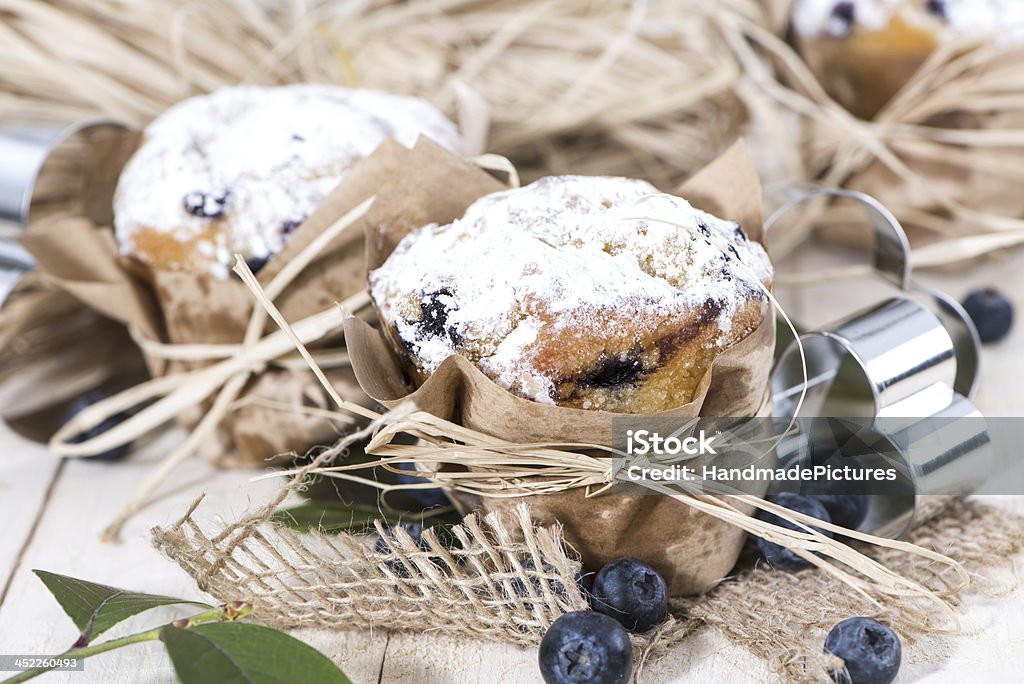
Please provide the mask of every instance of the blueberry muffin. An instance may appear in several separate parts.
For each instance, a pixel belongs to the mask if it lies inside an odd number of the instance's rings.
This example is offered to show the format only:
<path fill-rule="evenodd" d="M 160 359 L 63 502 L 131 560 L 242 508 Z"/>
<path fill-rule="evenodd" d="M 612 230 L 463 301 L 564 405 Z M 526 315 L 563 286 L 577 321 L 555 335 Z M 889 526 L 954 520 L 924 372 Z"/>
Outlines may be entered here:
<path fill-rule="evenodd" d="M 352 167 L 390 137 L 410 147 L 422 133 L 455 152 L 461 151 L 461 140 L 453 124 L 424 100 L 379 92 L 322 85 L 304 84 L 281 87 L 233 87 L 181 102 L 153 121 L 145 130 L 143 142 L 121 174 L 114 201 L 116 235 L 123 253 L 137 258 L 157 269 L 207 271 L 220 278 L 227 277 L 235 253 L 241 253 L 257 268 L 280 249 L 288 237 Z"/>
<path fill-rule="evenodd" d="M 796 43 L 808 64 L 831 95 L 854 113 L 864 118 L 873 117 L 908 81 L 940 43 L 996 36 L 1001 39 L 1014 40 L 1013 29 L 1024 29 L 1024 3 L 1019 0 L 796 0 L 792 9 L 791 23 Z"/>
<path fill-rule="evenodd" d="M 461 354 L 502 387 L 533 401 L 570 407 L 628 413 L 653 413 L 689 403 L 715 357 L 753 332 L 765 319 L 773 269 L 761 245 L 748 239 L 742 227 L 697 210 L 681 198 L 661 193 L 646 182 L 624 178 L 566 176 L 545 178 L 525 187 L 484 196 L 470 206 L 463 217 L 448 225 L 426 225 L 407 234 L 383 265 L 369 274 L 371 295 L 387 333 L 417 382 L 423 382 L 449 355 Z"/>

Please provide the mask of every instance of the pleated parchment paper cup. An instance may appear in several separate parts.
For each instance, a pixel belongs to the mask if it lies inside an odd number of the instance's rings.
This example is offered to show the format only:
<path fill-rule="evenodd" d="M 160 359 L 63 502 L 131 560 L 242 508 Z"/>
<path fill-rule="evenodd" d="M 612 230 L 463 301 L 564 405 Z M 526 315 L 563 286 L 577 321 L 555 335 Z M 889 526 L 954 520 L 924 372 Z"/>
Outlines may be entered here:
<path fill-rule="evenodd" d="M 746 533 L 666 496 L 617 494 L 616 489 L 590 498 L 582 489 L 518 498 L 482 498 L 477 504 L 488 510 L 506 509 L 525 499 L 533 517 L 542 523 L 562 523 L 567 541 L 580 553 L 585 564 L 593 569 L 624 554 L 645 560 L 662 573 L 674 595 L 701 593 L 722 579 L 735 563 Z M 466 358 L 450 356 L 419 388 L 413 386 L 405 364 L 382 332 L 356 317 L 345 322 L 346 343 L 357 379 L 367 394 L 389 409 L 410 400 L 421 410 L 498 438 L 519 443 L 578 443 L 611 445 L 614 413 L 539 404 L 512 394 L 489 379 Z M 458 217 L 481 195 L 502 188 L 490 176 L 437 146 L 424 142 L 408 153 L 398 172 L 406 181 L 393 177 L 388 185 L 405 186 L 411 194 L 389 207 L 376 203 L 365 223 L 368 271 L 381 265 L 404 235 L 425 223 L 447 223 Z M 768 379 L 773 357 L 775 330 L 771 308 L 766 304 L 763 324 L 716 359 L 690 403 L 650 417 L 744 417 L 767 414 Z M 763 240 L 760 183 L 744 145 L 740 142 L 677 190 L 698 208 L 741 223 L 752 240 Z"/>

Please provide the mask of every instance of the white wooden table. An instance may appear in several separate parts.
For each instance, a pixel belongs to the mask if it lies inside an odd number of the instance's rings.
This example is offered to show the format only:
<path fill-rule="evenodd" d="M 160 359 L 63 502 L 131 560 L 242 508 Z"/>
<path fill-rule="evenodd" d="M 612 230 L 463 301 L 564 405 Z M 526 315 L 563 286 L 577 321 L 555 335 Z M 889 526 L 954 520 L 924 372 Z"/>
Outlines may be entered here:
<path fill-rule="evenodd" d="M 251 472 L 219 472 L 196 460 L 179 470 L 163 488 L 161 496 L 126 525 L 120 544 L 101 544 L 99 534 L 136 483 L 182 434 L 174 430 L 161 436 L 123 463 L 109 464 L 58 460 L 40 445 L 26 441 L 0 425 L 0 653 L 49 654 L 65 649 L 75 638 L 76 630 L 31 571 L 38 568 L 135 590 L 203 599 L 189 578 L 150 546 L 149 528 L 174 520 L 200 491 L 209 495 L 199 514 L 234 519 L 253 501 L 263 501 L 274 482 L 250 483 Z M 388 635 L 384 633 L 340 633 L 306 630 L 295 633 L 337 661 L 354 682 L 462 683 L 539 682 L 534 650 L 423 635 Z M 968 599 L 963 635 L 936 643 L 934 657 L 914 658 L 904 664 L 898 682 L 1018 682 L 1024 674 L 1024 592 L 1000 600 Z M 766 664 L 707 628 L 672 649 L 668 657 L 646 669 L 646 682 L 747 682 L 772 680 Z M 174 682 L 174 675 L 159 643 L 151 643 L 87 660 L 85 672 L 51 673 L 39 681 L 85 683 Z M 1024 320 L 1010 340 L 986 351 L 983 388 L 977 403 L 988 415 L 1024 415 Z M 960 298 L 971 284 L 997 283 L 1012 294 L 1019 312 L 1024 313 L 1024 253 L 1004 263 L 972 269 L 968 274 L 933 275 L 927 281 Z M 848 284 L 818 287 L 812 299 L 806 294 L 786 298 L 794 315 L 818 324 L 834 318 L 851 298 Z M 187 614 L 188 608 L 168 608 L 145 614 L 110 633 L 125 633 L 143 624 L 153 625 L 159 617 Z M 1024 497 L 992 497 L 993 503 L 1024 513 Z"/>

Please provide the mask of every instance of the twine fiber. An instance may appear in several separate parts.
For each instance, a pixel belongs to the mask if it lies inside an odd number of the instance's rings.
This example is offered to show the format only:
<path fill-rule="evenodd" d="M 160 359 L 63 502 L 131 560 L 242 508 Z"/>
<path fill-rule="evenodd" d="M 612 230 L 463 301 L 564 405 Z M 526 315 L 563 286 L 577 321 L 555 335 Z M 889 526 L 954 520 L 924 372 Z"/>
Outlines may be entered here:
<path fill-rule="evenodd" d="M 280 628 L 310 627 L 445 634 L 535 647 L 550 623 L 565 611 L 585 609 L 588 603 L 576 584 L 580 561 L 563 540 L 559 526 L 540 527 L 532 522 L 524 505 L 509 512 L 467 516 L 445 545 L 429 530 L 423 534 L 429 549 L 420 548 L 401 530 L 391 543 L 396 555 L 384 557 L 374 551 L 367 536 L 345 532 L 334 534 L 303 534 L 267 523 L 268 513 L 285 498 L 283 493 L 273 505 L 215 533 L 203 529 L 192 517 L 199 500 L 173 526 L 153 529 L 156 546 L 194 578 L 202 590 L 225 602 L 241 596 L 255 597 L 258 620 Z M 843 618 L 868 614 L 892 626 L 909 650 L 945 618 L 932 604 L 908 601 L 887 609 L 847 589 L 838 579 L 816 569 L 792 573 L 773 570 L 747 554 L 730 577 L 702 597 L 672 600 L 670 619 L 651 633 L 633 636 L 637 666 L 636 681 L 643 681 L 643 668 L 703 625 L 715 628 L 730 641 L 767 660 L 784 682 L 829 682 L 821 649 L 828 630 Z M 972 576 L 971 592 L 992 595 L 1006 594 L 1005 570 L 1012 565 L 1012 557 L 1024 551 L 1024 518 L 962 497 L 933 497 L 929 518 L 914 528 L 907 541 L 947 554 L 960 561 Z M 956 583 L 956 574 L 892 549 L 866 548 L 864 553 L 939 593 Z M 396 557 L 405 569 L 396 570 Z"/>

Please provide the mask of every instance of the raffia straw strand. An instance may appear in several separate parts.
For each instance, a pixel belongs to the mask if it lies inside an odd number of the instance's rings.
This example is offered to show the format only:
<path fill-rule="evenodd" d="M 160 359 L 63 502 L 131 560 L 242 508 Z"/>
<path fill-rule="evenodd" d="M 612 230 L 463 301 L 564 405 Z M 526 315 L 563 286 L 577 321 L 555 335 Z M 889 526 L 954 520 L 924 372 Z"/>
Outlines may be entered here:
<path fill-rule="evenodd" d="M 594 458 L 543 450 L 543 457 L 506 449 L 492 455 L 488 448 L 473 447 L 476 440 L 489 447 L 502 440 L 419 413 L 409 403 L 403 403 L 393 415 L 389 413 L 379 419 L 383 425 L 398 417 L 410 419 L 415 428 L 407 431 L 416 434 L 415 423 L 417 417 L 451 432 L 442 435 L 458 441 L 448 448 L 436 446 L 426 449 L 391 444 L 399 455 L 381 458 L 374 462 L 309 469 L 304 471 L 363 483 L 385 490 L 402 487 L 348 473 L 408 461 L 435 465 L 449 464 L 470 467 L 470 472 L 417 471 L 418 475 L 453 489 L 484 497 L 511 497 L 534 496 L 593 483 L 607 483 L 611 476 L 611 465 Z M 932 591 L 893 572 L 848 546 L 826 537 L 809 525 L 814 524 L 852 535 L 858 540 L 886 548 L 897 549 L 948 565 L 961 575 L 962 587 L 968 583 L 967 575 L 956 562 L 940 554 L 907 544 L 874 537 L 823 522 L 753 497 L 736 497 L 737 501 L 752 504 L 798 525 L 799 529 L 792 530 L 751 517 L 715 498 L 681 494 L 663 485 L 652 483 L 647 486 L 684 504 L 741 528 L 769 541 L 784 545 L 868 598 L 867 589 L 889 595 L 924 598 L 937 606 L 950 618 L 952 632 L 959 628 L 956 616 L 949 604 Z M 286 330 L 290 327 L 281 314 L 260 292 L 259 285 L 251 274 L 246 278 L 244 260 L 236 264 L 244 281 L 275 321 Z M 858 571 L 868 582 L 813 555 L 816 550 Z M 378 432 L 366 448 L 367 454 L 380 453 L 379 440 L 390 436 Z M 320 371 L 316 376 L 329 386 L 326 376 Z M 345 401 L 336 397 L 340 409 L 347 409 Z M 315 372 L 315 361 L 307 355 L 306 359 Z M 566 475 L 559 475 L 558 463 L 564 466 Z"/>
<path fill-rule="evenodd" d="M 235 355 L 208 367 L 161 377 L 150 380 L 88 407 L 59 429 L 50 440 L 50 448 L 62 456 L 87 456 L 119 446 L 172 419 L 184 409 L 199 404 L 231 377 L 294 351 L 294 344 L 288 333 L 277 330 L 256 341 L 252 330 L 263 331 L 261 325 L 247 328 L 248 344 L 240 345 Z M 345 318 L 353 312 L 366 307 L 369 301 L 368 294 L 361 290 L 339 305 L 308 317 L 296 323 L 290 332 L 306 342 L 320 339 L 339 329 Z M 162 398 L 120 424 L 85 442 L 72 444 L 69 439 L 98 425 L 111 416 L 121 413 L 158 396 Z M 321 235 L 336 236 L 360 219 L 369 209 L 371 202 L 367 200 L 333 224 Z M 282 292 L 299 271 L 283 269 L 271 284 L 277 293 Z M 314 240 L 295 259 L 308 263 L 329 240 Z M 267 314 L 261 307 L 255 307 L 253 315 L 264 320 Z"/>
<path fill-rule="evenodd" d="M 822 182 L 828 185 L 841 185 L 876 160 L 906 184 L 906 194 L 926 198 L 942 211 L 948 211 L 957 219 L 955 233 L 946 233 L 938 243 L 914 250 L 913 261 L 918 268 L 945 264 L 975 257 L 1024 242 L 1024 219 L 1003 215 L 969 205 L 942 189 L 942 184 L 929 182 L 920 170 L 903 159 L 907 155 L 940 164 L 958 163 L 967 169 L 1001 174 L 1013 171 L 1013 166 L 987 155 L 984 148 L 999 145 L 1024 146 L 1024 130 L 997 130 L 941 128 L 927 119 L 946 111 L 962 111 L 964 103 L 975 100 L 959 90 L 970 87 L 981 91 L 980 80 L 1001 78 L 996 65 L 1004 52 L 989 46 L 966 45 L 942 47 L 934 52 L 914 77 L 872 122 L 858 120 L 830 99 L 795 50 L 754 21 L 726 14 L 720 18 L 738 59 L 746 66 L 747 75 L 757 73 L 754 65 L 762 63 L 762 57 L 755 53 L 748 40 L 778 62 L 793 85 L 784 85 L 774 74 L 753 81 L 762 95 L 784 108 L 810 120 L 816 144 L 827 153 L 819 156 L 827 161 Z M 788 227 L 776 251 L 787 252 L 815 225 L 810 219 Z M 916 220 L 934 231 L 944 221 L 934 210 L 930 213 L 916 212 Z M 1018 97 L 1014 105 L 999 103 L 1009 112 L 1024 112 L 1024 99 Z M 967 76 L 969 69 L 989 69 Z M 969 154 L 958 147 L 970 143 Z M 977 235 L 963 235 L 966 226 Z"/>
<path fill-rule="evenodd" d="M 276 331 L 235 356 L 208 367 L 153 379 L 145 382 L 88 407 L 60 428 L 51 438 L 50 449 L 62 456 L 86 456 L 101 452 L 128 442 L 174 418 L 182 410 L 199 404 L 230 378 L 238 373 L 261 365 L 293 350 L 292 341 L 282 331 Z M 300 339 L 308 341 L 316 340 L 338 330 L 350 312 L 340 306 L 350 305 L 355 309 L 362 307 L 368 299 L 362 291 L 341 305 L 313 315 L 296 323 L 293 329 Z M 85 442 L 76 444 L 67 441 L 110 417 L 162 394 L 160 399 L 125 421 Z"/>
<path fill-rule="evenodd" d="M 181 409 L 198 404 L 216 390 L 217 394 L 211 407 L 183 443 L 169 453 L 137 488 L 102 534 L 102 541 L 115 541 L 122 527 L 144 504 L 170 473 L 193 453 L 197 447 L 213 433 L 245 385 L 250 373 L 263 363 L 291 351 L 295 343 L 301 341 L 294 330 L 274 332 L 261 339 L 268 313 L 266 307 L 254 307 L 243 341 L 235 355 L 213 366 L 189 373 L 180 373 L 149 381 L 89 407 L 57 431 L 51 439 L 51 448 L 64 455 L 87 455 L 101 452 L 127 442 L 174 417 Z M 278 296 L 327 244 L 355 224 L 366 214 L 373 202 L 372 196 L 346 214 L 313 240 L 271 280 L 268 289 L 274 296 Z M 157 394 L 154 390 L 170 391 L 157 401 L 123 423 L 81 444 L 70 444 L 66 441 L 113 415 Z M 309 340 L 321 339 L 331 330 L 336 329 L 351 312 L 342 305 L 305 319 L 298 326 Z M 360 292 L 350 298 L 353 309 L 363 308 L 367 302 L 366 292 Z M 255 277 L 242 262 L 245 275 L 255 283 Z M 353 412 L 367 415 L 367 410 L 353 404 Z"/>
<path fill-rule="evenodd" d="M 391 444 L 393 455 L 364 463 L 305 469 L 305 474 L 318 474 L 353 481 L 388 491 L 403 487 L 379 482 L 374 478 L 351 474 L 356 471 L 410 461 L 435 465 L 450 464 L 469 468 L 469 472 L 447 472 L 442 469 L 415 472 L 419 476 L 454 490 L 485 497 L 515 497 L 536 495 L 592 485 L 611 486 L 612 466 L 609 461 L 533 445 L 524 450 L 510 447 L 498 439 L 415 410 L 408 401 L 378 419 L 381 425 L 406 421 L 401 431 L 415 435 L 425 433 L 452 440 L 447 448 L 436 441 L 431 448 Z M 961 578 L 961 588 L 969 579 L 957 562 L 942 555 L 916 546 L 846 530 L 751 496 L 734 497 L 798 525 L 795 531 L 748 516 L 718 498 L 701 495 L 679 493 L 657 483 L 647 483 L 648 488 L 671 497 L 684 504 L 751 533 L 787 547 L 869 599 L 868 589 L 885 595 L 920 598 L 935 604 L 950 620 L 952 632 L 959 628 L 954 609 L 940 596 L 925 587 L 892 572 L 856 550 L 816 531 L 813 524 L 886 548 L 898 549 L 952 567 Z M 291 327 L 260 290 L 260 286 L 241 260 L 235 265 L 243 280 L 279 326 L 286 331 Z M 393 428 L 390 432 L 377 431 L 365 449 L 367 453 L 382 453 L 382 443 L 399 432 Z M 812 554 L 818 551 L 860 573 L 865 580 Z M 303 354 L 323 385 L 330 383 L 310 355 Z M 334 401 L 343 411 L 350 408 L 335 393 Z M 292 335 L 300 353 L 305 350 L 300 341 Z M 264 476 L 283 476 L 287 471 Z"/>
<path fill-rule="evenodd" d="M 239 275 L 243 282 L 254 294 L 260 304 L 264 307 L 271 317 L 282 329 L 278 332 L 283 332 L 307 362 L 321 384 L 338 407 L 368 418 L 378 418 L 379 414 L 353 402 L 349 402 L 341 398 L 335 389 L 327 379 L 323 371 L 309 352 L 299 335 L 287 324 L 282 325 L 284 319 L 280 312 L 264 292 L 241 255 L 236 255 L 236 263 L 232 270 Z M 339 307 L 339 313 L 345 318 L 352 315 L 351 312 Z"/>

